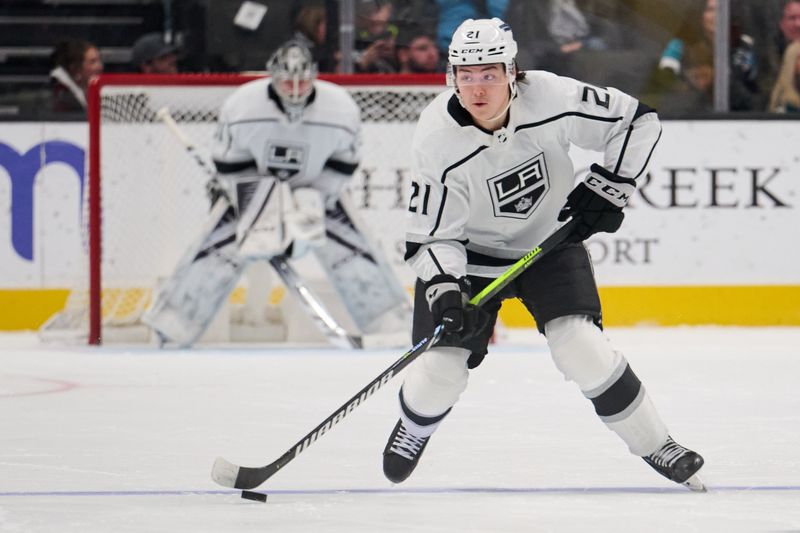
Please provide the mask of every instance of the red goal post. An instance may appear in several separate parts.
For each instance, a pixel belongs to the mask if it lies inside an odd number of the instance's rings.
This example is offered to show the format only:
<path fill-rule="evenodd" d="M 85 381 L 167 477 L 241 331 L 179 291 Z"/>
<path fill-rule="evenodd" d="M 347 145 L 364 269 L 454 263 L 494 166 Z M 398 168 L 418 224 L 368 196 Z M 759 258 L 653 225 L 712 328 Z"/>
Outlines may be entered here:
<path fill-rule="evenodd" d="M 208 145 L 209 127 L 213 127 L 221 100 L 238 86 L 262 76 L 226 74 L 143 75 L 108 74 L 101 76 L 90 85 L 88 96 L 89 138 L 89 179 L 84 212 L 88 215 L 88 342 L 93 345 L 102 343 L 108 294 L 117 281 L 126 283 L 124 274 L 117 280 L 114 270 L 121 267 L 136 268 L 133 264 L 139 258 L 136 249 L 130 252 L 131 258 L 112 255 L 127 245 L 146 243 L 149 237 L 122 233 L 118 237 L 113 235 L 117 210 L 126 211 L 132 207 L 134 213 L 119 223 L 124 230 L 137 228 L 151 233 L 153 242 L 173 236 L 159 226 L 148 226 L 149 216 L 134 211 L 157 200 L 164 202 L 164 210 L 179 210 L 178 203 L 185 201 L 203 205 L 202 183 L 182 184 L 175 197 L 163 199 L 172 189 L 173 182 L 192 172 L 190 158 L 175 145 L 166 157 L 162 146 L 171 142 L 150 136 L 149 132 L 166 128 L 154 117 L 158 107 L 172 105 L 182 113 L 174 117 L 179 124 L 185 124 L 189 136 L 198 146 L 201 153 Z M 399 216 L 404 210 L 399 199 L 408 189 L 400 184 L 407 176 L 407 146 L 419 111 L 444 88 L 444 75 L 320 75 L 319 78 L 344 86 L 350 91 L 361 108 L 364 125 L 364 167 L 354 187 L 361 191 L 360 204 L 369 207 L 369 202 L 377 193 L 392 195 L 391 206 Z M 143 193 L 126 193 L 126 183 L 138 183 L 162 172 L 169 177 Z M 153 272 L 143 276 L 139 284 L 155 283 L 154 275 L 162 276 L 165 272 Z M 384 250 L 397 255 L 396 243 L 384 243 Z M 375 177 L 393 175 L 389 183 L 379 183 Z M 173 215 L 182 222 L 178 226 L 189 225 L 179 212 Z M 166 247 L 172 254 L 177 244 L 176 240 Z M 152 262 L 143 264 L 139 270 L 147 270 Z M 136 290 L 152 291 L 153 285 Z M 398 157 L 397 163 L 388 162 L 392 157 Z M 135 313 L 131 313 L 130 322 L 136 321 Z"/>

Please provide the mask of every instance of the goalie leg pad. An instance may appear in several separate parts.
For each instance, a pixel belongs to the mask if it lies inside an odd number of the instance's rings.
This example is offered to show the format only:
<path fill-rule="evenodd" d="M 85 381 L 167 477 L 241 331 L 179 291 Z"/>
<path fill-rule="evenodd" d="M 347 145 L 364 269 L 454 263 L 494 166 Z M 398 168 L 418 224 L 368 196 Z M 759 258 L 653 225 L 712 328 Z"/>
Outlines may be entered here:
<path fill-rule="evenodd" d="M 152 304 L 142 317 L 143 322 L 158 332 L 162 339 L 183 346 L 190 346 L 201 336 L 220 308 L 244 269 L 245 263 L 236 257 L 235 219 L 232 215 L 232 210 L 225 200 L 218 200 L 213 209 L 211 219 L 204 230 L 205 235 L 199 244 L 195 244 L 185 253 L 172 275 L 160 286 Z"/>
<path fill-rule="evenodd" d="M 351 205 L 344 194 L 335 208 L 326 213 L 326 232 L 328 237 L 323 246 L 313 250 L 327 277 L 336 290 L 349 314 L 362 334 L 385 333 L 406 330 L 411 320 L 411 308 L 408 296 L 388 262 L 384 258 L 378 247 L 373 245 L 367 237 L 362 224 L 355 215 L 355 210 Z"/>
<path fill-rule="evenodd" d="M 586 397 L 591 400 L 599 417 L 609 428 L 620 436 L 634 455 L 649 455 L 666 439 L 667 429 L 654 407 L 641 383 L 621 353 L 614 350 L 600 329 L 594 325 L 590 317 L 581 315 L 572 315 L 551 320 L 545 326 L 545 331 L 552 356 L 557 367 L 567 379 L 576 382 Z"/>
<path fill-rule="evenodd" d="M 467 360 L 470 353 L 467 349 L 452 347 L 433 347 L 421 356 L 409 369 L 401 390 L 402 406 L 407 418 L 419 425 L 425 425 L 425 419 L 429 419 L 426 424 L 433 424 L 442 418 L 456 402 L 467 386 L 468 380 Z"/>

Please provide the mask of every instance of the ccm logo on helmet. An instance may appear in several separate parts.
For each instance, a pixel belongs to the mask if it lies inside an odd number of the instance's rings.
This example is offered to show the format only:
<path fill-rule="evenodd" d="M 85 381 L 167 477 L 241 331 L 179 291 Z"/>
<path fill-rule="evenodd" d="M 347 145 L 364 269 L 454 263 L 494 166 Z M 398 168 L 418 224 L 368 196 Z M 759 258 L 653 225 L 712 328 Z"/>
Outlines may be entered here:
<path fill-rule="evenodd" d="M 461 49 L 460 52 L 462 54 L 475 53 L 479 53 L 483 52 L 483 48 L 469 48 L 465 49 Z"/>

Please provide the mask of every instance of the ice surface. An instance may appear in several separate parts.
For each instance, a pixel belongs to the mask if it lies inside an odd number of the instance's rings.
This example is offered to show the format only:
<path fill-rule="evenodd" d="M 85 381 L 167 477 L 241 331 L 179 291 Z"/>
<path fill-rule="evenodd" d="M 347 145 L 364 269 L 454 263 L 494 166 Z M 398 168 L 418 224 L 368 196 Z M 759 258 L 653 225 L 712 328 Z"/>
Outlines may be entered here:
<path fill-rule="evenodd" d="M 85 348 L 44 346 L 28 335 L 0 335 L 0 532 L 390 532 L 781 531 L 800 531 L 800 328 L 634 328 L 607 331 L 616 348 L 623 351 L 655 401 L 676 440 L 704 454 L 707 463 L 701 472 L 710 492 L 697 495 L 662 478 L 635 457 L 597 419 L 589 402 L 555 370 L 542 337 L 507 335 L 470 379 L 470 387 L 431 441 L 416 472 L 405 484 L 392 486 L 381 473 L 381 451 L 397 417 L 396 393 L 403 377 L 394 380 L 260 488 L 270 495 L 266 504 L 240 499 L 239 492 L 214 485 L 210 478 L 211 465 L 218 455 L 247 466 L 269 464 L 399 357 L 403 350 L 341 351 L 335 349 L 227 347 L 183 351 L 117 347 Z"/>

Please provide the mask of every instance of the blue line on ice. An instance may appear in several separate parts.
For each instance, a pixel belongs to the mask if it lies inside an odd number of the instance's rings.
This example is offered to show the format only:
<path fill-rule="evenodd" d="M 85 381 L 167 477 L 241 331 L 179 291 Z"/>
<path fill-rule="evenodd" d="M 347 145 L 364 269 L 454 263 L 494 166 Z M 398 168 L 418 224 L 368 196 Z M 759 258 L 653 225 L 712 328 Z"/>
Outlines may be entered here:
<path fill-rule="evenodd" d="M 263 492 L 273 495 L 325 495 L 348 494 L 524 494 L 550 493 L 585 494 L 620 493 L 653 493 L 688 492 L 678 485 L 674 487 L 473 487 L 387 488 L 352 488 L 330 489 L 264 489 Z M 18 491 L 0 492 L 0 497 L 71 497 L 94 496 L 170 496 L 239 494 L 239 490 L 224 489 L 216 490 L 145 490 L 113 491 Z M 708 492 L 761 492 L 800 491 L 800 485 L 762 486 L 708 486 Z"/>

